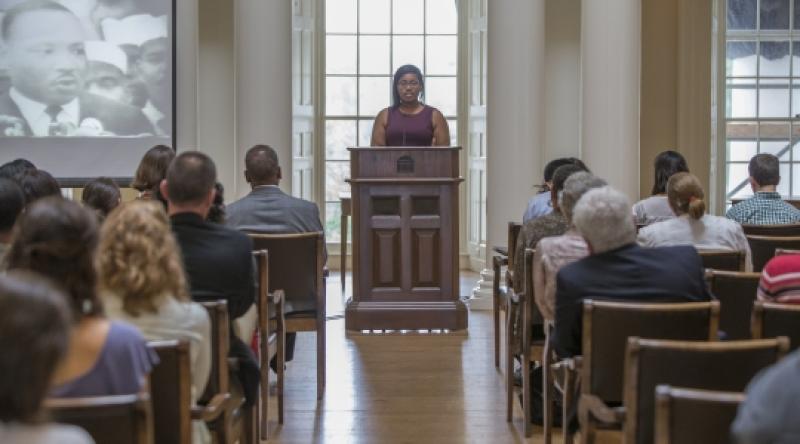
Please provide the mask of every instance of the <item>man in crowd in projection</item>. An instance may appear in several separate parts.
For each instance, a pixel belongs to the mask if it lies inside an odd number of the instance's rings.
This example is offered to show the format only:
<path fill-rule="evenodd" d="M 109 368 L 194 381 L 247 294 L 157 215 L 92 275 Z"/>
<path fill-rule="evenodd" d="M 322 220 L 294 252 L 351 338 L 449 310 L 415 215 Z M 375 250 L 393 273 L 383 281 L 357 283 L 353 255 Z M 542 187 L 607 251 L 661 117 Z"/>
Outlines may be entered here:
<path fill-rule="evenodd" d="M 131 99 L 128 87 L 128 58 L 125 52 L 116 45 L 102 41 L 88 41 L 84 43 L 88 62 L 88 68 L 86 78 L 86 91 L 115 101 L 120 103 L 131 104 Z"/>
<path fill-rule="evenodd" d="M 102 32 L 107 41 L 112 42 L 124 48 L 130 56 L 130 69 L 134 86 L 139 83 L 146 92 L 146 99 L 142 107 L 142 111 L 154 127 L 158 135 L 170 135 L 172 123 L 171 109 L 172 105 L 172 85 L 170 47 L 168 36 L 168 19 L 166 15 L 158 16 L 139 14 L 120 19 L 108 18 L 102 22 Z"/>
<path fill-rule="evenodd" d="M 0 56 L 5 62 L 11 84 L 10 92 L 0 95 L 0 136 L 127 136 L 150 135 L 154 133 L 154 128 L 139 109 L 86 92 L 84 88 L 87 65 L 83 28 L 79 20 L 70 10 L 59 4 L 48 0 L 27 0 L 7 10 L 0 26 L 3 44 Z"/>

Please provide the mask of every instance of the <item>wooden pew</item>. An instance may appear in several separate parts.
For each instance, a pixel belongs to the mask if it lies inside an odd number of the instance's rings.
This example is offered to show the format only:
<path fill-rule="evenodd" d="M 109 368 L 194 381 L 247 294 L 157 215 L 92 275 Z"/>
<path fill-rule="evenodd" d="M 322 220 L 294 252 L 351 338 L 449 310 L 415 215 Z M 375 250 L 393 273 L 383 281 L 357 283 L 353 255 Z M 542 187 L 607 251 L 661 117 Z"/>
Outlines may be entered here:
<path fill-rule="evenodd" d="M 117 444 L 153 444 L 153 420 L 151 404 L 149 394 L 145 392 L 138 394 L 98 397 L 47 399 L 45 403 L 45 409 L 55 422 L 74 425 L 82 428 L 87 431 L 98 444 L 110 443 Z"/>
<path fill-rule="evenodd" d="M 153 406 L 155 439 L 156 444 L 192 444 L 192 416 L 190 352 L 190 345 L 187 341 L 169 340 L 148 342 L 148 346 L 158 354 L 159 362 L 152 371 L 150 388 Z"/>

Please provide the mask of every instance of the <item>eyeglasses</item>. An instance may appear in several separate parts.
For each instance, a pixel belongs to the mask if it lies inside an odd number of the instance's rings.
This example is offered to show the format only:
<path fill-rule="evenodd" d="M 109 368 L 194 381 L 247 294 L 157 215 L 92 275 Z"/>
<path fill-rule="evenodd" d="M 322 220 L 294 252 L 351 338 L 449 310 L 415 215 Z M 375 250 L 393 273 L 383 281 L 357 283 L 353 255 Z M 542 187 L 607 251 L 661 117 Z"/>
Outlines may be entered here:
<path fill-rule="evenodd" d="M 413 81 L 408 81 L 402 80 L 398 82 L 398 85 L 402 87 L 410 86 L 413 87 L 417 87 L 421 84 L 419 82 L 415 80 Z"/>

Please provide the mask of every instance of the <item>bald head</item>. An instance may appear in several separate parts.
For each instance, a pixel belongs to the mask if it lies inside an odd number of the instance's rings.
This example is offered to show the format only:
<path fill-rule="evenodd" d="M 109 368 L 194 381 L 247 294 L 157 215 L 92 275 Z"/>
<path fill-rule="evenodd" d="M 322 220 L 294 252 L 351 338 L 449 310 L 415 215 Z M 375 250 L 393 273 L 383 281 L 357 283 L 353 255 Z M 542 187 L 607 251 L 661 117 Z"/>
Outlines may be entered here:
<path fill-rule="evenodd" d="M 256 145 L 247 152 L 245 159 L 245 179 L 254 187 L 264 185 L 278 185 L 282 177 L 277 154 L 274 149 L 266 145 Z"/>

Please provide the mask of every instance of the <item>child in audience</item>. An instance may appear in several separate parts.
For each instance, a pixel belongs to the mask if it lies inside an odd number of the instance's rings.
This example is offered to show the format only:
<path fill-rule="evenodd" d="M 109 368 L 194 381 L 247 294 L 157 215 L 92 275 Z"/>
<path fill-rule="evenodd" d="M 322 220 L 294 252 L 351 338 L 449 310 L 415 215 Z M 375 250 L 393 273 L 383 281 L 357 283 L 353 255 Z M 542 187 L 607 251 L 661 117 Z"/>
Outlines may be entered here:
<path fill-rule="evenodd" d="M 98 240 L 97 221 L 93 214 L 78 203 L 60 198 L 51 197 L 38 200 L 25 211 L 15 229 L 14 239 L 6 258 L 8 269 L 29 269 L 47 276 L 64 289 L 73 318 L 69 348 L 65 358 L 55 371 L 52 397 L 75 397 L 131 394 L 140 392 L 153 365 L 157 363 L 157 356 L 147 346 L 140 332 L 129 324 L 108 320 L 104 315 L 103 307 L 96 293 L 97 278 L 93 261 Z"/>
<path fill-rule="evenodd" d="M 101 221 L 105 219 L 113 209 L 117 207 L 121 202 L 121 197 L 120 188 L 113 179 L 102 177 L 89 182 L 84 189 L 82 195 L 82 203 L 96 212 Z"/>
<path fill-rule="evenodd" d="M 77 427 L 45 423 L 41 406 L 55 369 L 66 353 L 69 345 L 70 315 L 66 296 L 49 283 L 46 278 L 33 273 L 16 270 L 0 276 L 0 376 L 0 442 L 7 444 L 89 444 L 94 442 L 85 432 Z"/>

